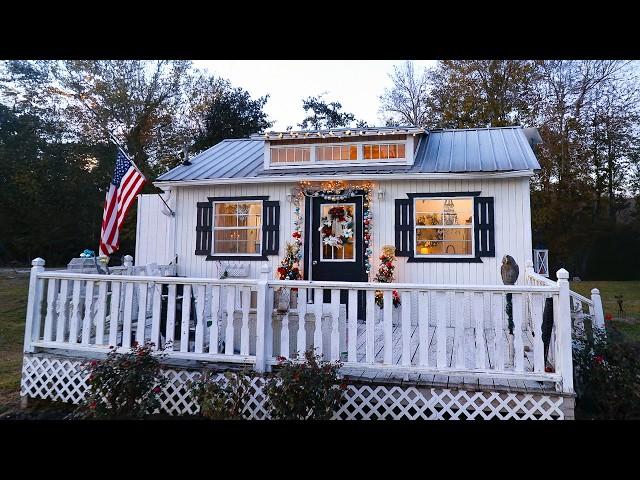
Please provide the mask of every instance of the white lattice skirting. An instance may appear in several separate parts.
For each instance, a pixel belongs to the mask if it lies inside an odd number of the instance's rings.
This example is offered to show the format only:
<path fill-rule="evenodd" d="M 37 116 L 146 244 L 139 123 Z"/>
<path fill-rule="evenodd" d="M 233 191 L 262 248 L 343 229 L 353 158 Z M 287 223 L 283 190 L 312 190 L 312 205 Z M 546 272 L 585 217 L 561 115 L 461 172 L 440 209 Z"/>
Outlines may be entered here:
<path fill-rule="evenodd" d="M 334 414 L 334 419 L 351 420 L 388 419 L 425 420 L 450 419 L 565 419 L 573 414 L 566 415 L 564 409 L 574 407 L 562 404 L 567 400 L 559 395 L 487 391 L 473 391 L 437 388 L 389 385 L 366 385 L 353 383 L 348 385 L 342 405 Z M 22 371 L 21 395 L 33 398 L 49 399 L 77 404 L 81 402 L 87 389 L 86 374 L 80 360 L 38 354 L 25 356 Z M 165 373 L 169 380 L 162 395 L 162 411 L 172 415 L 195 414 L 200 408 L 189 393 L 189 383 L 198 379 L 201 375 L 200 371 L 166 369 Z M 253 392 L 244 412 L 246 419 L 269 419 L 266 408 L 266 397 L 263 392 L 264 377 L 252 378 Z M 224 374 L 220 373 L 215 377 L 216 381 L 226 381 Z"/>

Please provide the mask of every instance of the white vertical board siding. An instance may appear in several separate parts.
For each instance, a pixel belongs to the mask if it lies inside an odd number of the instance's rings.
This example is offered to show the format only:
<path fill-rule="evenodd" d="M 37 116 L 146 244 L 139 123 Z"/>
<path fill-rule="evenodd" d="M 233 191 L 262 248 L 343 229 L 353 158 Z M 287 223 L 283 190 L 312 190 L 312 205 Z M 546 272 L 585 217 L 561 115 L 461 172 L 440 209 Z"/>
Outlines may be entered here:
<path fill-rule="evenodd" d="M 134 260 L 136 266 L 142 266 L 150 263 L 165 264 L 169 264 L 172 259 L 169 247 L 170 233 L 171 223 L 172 219 L 161 212 L 164 205 L 161 198 L 155 194 L 138 195 L 137 222 L 136 245 Z"/>
<path fill-rule="evenodd" d="M 380 249 L 384 245 L 394 245 L 394 199 L 405 198 L 407 193 L 471 192 L 479 191 L 481 196 L 494 197 L 495 241 L 496 257 L 482 257 L 482 263 L 407 263 L 407 257 L 397 258 L 396 282 L 439 284 L 501 284 L 500 269 L 502 256 L 509 253 L 522 269 L 518 283 L 522 283 L 525 262 L 531 259 L 531 221 L 528 177 L 492 179 L 488 178 L 482 179 L 404 180 L 376 181 L 372 198 L 373 267 L 370 279 L 374 276 L 378 266 Z M 195 255 L 196 202 L 206 201 L 208 197 L 265 196 L 280 202 L 280 255 L 268 257 L 273 276 L 284 253 L 285 243 L 291 240 L 294 217 L 294 205 L 286 198 L 296 183 L 269 183 L 266 178 L 263 184 L 248 184 L 182 187 L 174 188 L 176 217 L 176 253 L 178 257 L 178 274 L 195 277 L 218 278 L 217 263 Z M 155 218 L 156 225 L 163 221 L 166 229 L 170 219 L 160 212 L 162 201 L 156 196 L 149 196 L 155 198 L 140 200 L 145 203 L 140 211 L 142 227 L 138 232 L 137 252 L 141 262 L 136 259 L 136 264 L 144 264 L 151 255 L 144 252 L 142 245 L 148 245 L 149 252 L 160 252 L 168 249 L 163 235 L 155 235 L 150 228 L 144 229 L 145 221 L 151 224 L 151 209 L 157 210 Z M 249 278 L 258 278 L 261 261 L 249 261 Z M 156 253 L 152 261 L 159 263 L 169 263 L 171 254 L 160 256 Z M 378 198 L 378 190 L 384 191 L 383 199 Z M 141 242 L 141 235 L 147 235 Z"/>

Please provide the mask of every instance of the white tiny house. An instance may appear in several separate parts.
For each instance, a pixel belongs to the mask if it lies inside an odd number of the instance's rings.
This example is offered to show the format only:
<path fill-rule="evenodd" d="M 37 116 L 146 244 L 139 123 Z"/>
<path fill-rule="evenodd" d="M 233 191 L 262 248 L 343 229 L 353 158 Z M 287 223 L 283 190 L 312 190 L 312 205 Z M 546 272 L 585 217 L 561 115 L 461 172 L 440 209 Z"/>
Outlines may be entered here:
<path fill-rule="evenodd" d="M 295 132 L 269 133 L 245 139 L 224 141 L 191 159 L 190 165 L 182 165 L 159 177 L 154 184 L 162 189 L 176 216 L 168 217 L 163 202 L 152 196 L 139 197 L 136 260 L 137 264 L 176 262 L 179 276 L 218 278 L 220 263 L 242 266 L 250 278 L 257 278 L 260 262 L 268 261 L 274 272 L 283 256 L 285 243 L 291 241 L 297 219 L 302 226 L 304 280 L 367 281 L 374 277 L 383 245 L 395 245 L 397 258 L 396 282 L 448 284 L 500 284 L 500 266 L 503 255 L 511 255 L 522 268 L 532 258 L 529 178 L 539 166 L 531 147 L 536 131 L 518 127 L 429 131 L 419 128 L 386 127 Z M 343 206 L 354 224 L 344 245 L 328 245 L 319 226 L 332 207 Z M 302 182 L 309 190 L 300 203 L 294 200 Z M 341 223 L 331 218 L 338 230 Z"/>

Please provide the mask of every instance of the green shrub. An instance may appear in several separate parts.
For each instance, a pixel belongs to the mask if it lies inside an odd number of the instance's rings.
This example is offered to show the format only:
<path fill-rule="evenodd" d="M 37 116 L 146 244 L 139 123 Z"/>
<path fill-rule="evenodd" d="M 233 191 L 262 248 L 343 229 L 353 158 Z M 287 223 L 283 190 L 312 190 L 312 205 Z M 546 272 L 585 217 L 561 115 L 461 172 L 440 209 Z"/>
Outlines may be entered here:
<path fill-rule="evenodd" d="M 154 344 L 150 343 L 140 346 L 135 341 L 129 353 L 117 353 L 113 347 L 104 360 L 93 360 L 86 365 L 89 375 L 88 379 L 89 389 L 84 401 L 79 410 L 80 415 L 89 418 L 141 418 L 152 413 L 160 407 L 160 395 L 167 381 L 161 370 L 160 360 L 165 354 L 153 353 L 152 349 Z"/>
<path fill-rule="evenodd" d="M 215 420 L 242 419 L 244 409 L 251 396 L 253 373 L 246 369 L 240 372 L 224 372 L 225 379 L 215 380 L 213 374 L 206 372 L 199 381 L 192 383 L 192 394 L 200 406 L 200 415 L 206 418 Z"/>
<path fill-rule="evenodd" d="M 594 328 L 593 333 L 582 339 L 574 340 L 573 356 L 574 362 L 574 381 L 576 392 L 576 418 L 591 419 L 640 419 L 640 344 L 629 342 L 615 342 L 605 336 L 602 329 Z"/>
<path fill-rule="evenodd" d="M 343 392 L 346 388 L 345 382 L 339 384 L 338 371 L 342 365 L 340 361 L 332 362 L 322 361 L 320 356 L 314 354 L 313 350 L 309 350 L 304 353 L 305 361 L 301 362 L 278 356 L 279 369 L 266 383 L 264 390 L 268 400 L 268 409 L 272 419 L 291 419 L 295 420 L 314 419 L 331 419 L 334 410 L 341 404 Z"/>

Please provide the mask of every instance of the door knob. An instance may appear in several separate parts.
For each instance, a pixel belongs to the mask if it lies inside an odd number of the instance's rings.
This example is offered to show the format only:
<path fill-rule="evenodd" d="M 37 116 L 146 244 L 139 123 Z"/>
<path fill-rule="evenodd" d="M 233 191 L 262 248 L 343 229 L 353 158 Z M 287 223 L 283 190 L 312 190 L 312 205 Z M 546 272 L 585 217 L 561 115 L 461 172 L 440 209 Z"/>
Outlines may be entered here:
<path fill-rule="evenodd" d="M 315 259 L 312 263 L 313 265 L 317 265 L 318 261 L 316 260 Z"/>

